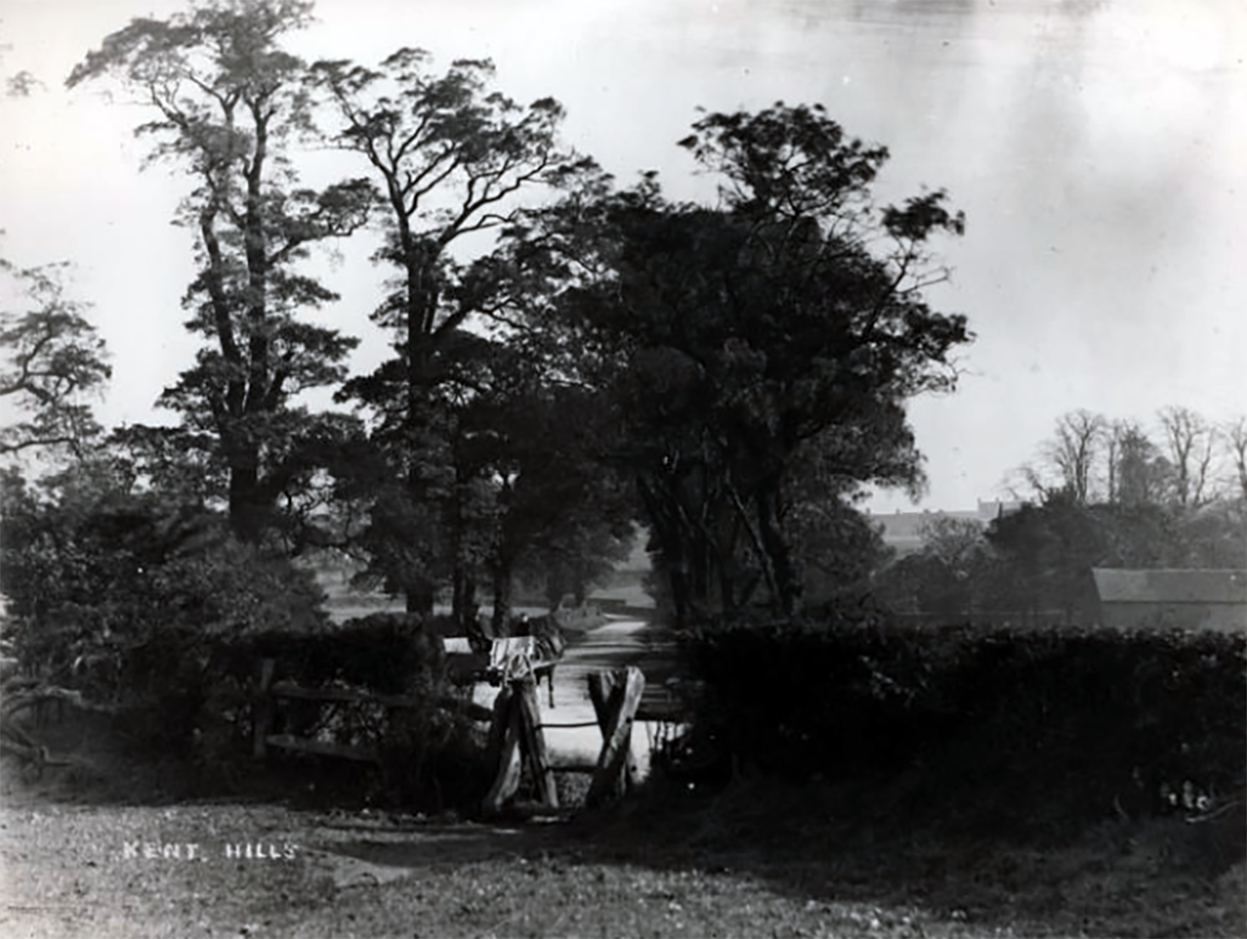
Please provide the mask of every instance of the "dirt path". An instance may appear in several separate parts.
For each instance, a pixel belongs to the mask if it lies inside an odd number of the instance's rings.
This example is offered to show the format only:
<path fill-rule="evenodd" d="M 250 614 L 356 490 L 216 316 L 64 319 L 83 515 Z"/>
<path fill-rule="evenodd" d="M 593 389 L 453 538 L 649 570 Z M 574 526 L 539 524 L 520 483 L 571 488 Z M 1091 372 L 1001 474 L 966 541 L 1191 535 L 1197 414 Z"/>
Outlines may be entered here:
<path fill-rule="evenodd" d="M 555 707 L 551 710 L 545 684 L 537 691 L 544 723 L 553 724 L 591 724 L 586 727 L 567 728 L 546 726 L 544 733 L 555 764 L 592 764 L 600 751 L 602 741 L 588 689 L 587 676 L 594 671 L 625 668 L 631 664 L 641 668 L 646 677 L 646 688 L 642 703 L 642 712 L 653 712 L 672 700 L 664 683 L 674 670 L 669 644 L 656 643 L 647 623 L 640 620 L 619 618 L 588 632 L 583 641 L 569 647 L 555 671 L 554 691 Z M 655 728 L 648 722 L 639 722 L 634 730 L 633 745 L 642 774 L 647 770 L 651 737 Z M 488 685 L 479 685 L 473 700 L 491 707 L 498 690 Z"/>

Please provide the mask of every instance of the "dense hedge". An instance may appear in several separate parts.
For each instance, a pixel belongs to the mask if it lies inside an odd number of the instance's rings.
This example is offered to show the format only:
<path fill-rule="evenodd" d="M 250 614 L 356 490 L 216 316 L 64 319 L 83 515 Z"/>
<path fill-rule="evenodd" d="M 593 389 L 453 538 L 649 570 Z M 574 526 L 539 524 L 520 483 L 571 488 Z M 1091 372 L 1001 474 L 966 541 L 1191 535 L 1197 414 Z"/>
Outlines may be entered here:
<path fill-rule="evenodd" d="M 945 811 L 975 799 L 984 819 L 1019 822 L 1029 819 L 1086 819 L 1115 812 L 1144 813 L 1162 810 L 1185 784 L 1207 800 L 1240 795 L 1247 772 L 1247 643 L 1243 635 L 1139 631 L 1124 633 L 899 627 L 875 618 L 786 624 L 719 624 L 686 637 L 682 649 L 692 671 L 704 682 L 695 724 L 696 764 L 709 774 L 751 770 L 792 779 L 878 780 L 881 787 L 905 776 L 910 797 Z"/>
<path fill-rule="evenodd" d="M 448 681 L 440 633 L 450 625 L 442 617 L 424 621 L 415 615 L 378 613 L 319 632 L 269 630 L 255 633 L 206 635 L 196 630 L 164 630 L 126 656 L 125 678 L 135 704 L 125 714 L 122 727 L 139 749 L 200 760 L 213 773 L 232 765 L 234 780 L 244 780 L 260 771 L 251 758 L 255 690 L 262 658 L 275 659 L 274 681 L 292 681 L 306 688 L 338 688 L 425 700 L 423 707 L 396 709 L 369 703 L 284 700 L 271 731 L 377 749 L 383 758 L 380 774 L 363 764 L 275 751 L 268 766 L 279 773 L 289 771 L 302 792 L 311 788 L 330 801 L 381 800 L 429 810 L 475 806 L 488 788 L 490 769 L 485 763 L 484 734 L 466 716 L 442 705 L 455 694 Z"/>
<path fill-rule="evenodd" d="M 427 623 L 415 614 L 378 613 L 345 622 L 337 628 L 315 633 L 276 631 L 259 632 L 217 645 L 216 652 L 235 676 L 257 671 L 262 658 L 276 659 L 275 680 L 292 680 L 311 686 L 338 684 L 381 694 L 396 694 L 437 689 L 444 679 L 444 656 L 440 636 L 447 617 L 434 617 Z"/>

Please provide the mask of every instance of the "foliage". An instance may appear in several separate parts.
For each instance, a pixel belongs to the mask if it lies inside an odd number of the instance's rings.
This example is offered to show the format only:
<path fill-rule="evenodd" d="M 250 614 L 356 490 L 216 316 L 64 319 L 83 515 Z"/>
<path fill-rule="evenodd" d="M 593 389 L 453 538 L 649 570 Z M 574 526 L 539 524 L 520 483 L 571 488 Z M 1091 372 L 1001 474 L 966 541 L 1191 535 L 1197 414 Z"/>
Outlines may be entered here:
<path fill-rule="evenodd" d="M 376 416 L 373 439 L 388 469 L 365 538 L 377 572 L 407 597 L 409 609 L 429 613 L 437 586 L 453 580 L 456 613 L 468 616 L 483 560 L 478 541 L 498 537 L 490 530 L 492 465 L 465 459 L 460 411 L 471 399 L 488 393 L 491 347 L 465 328 L 500 311 L 496 265 L 489 253 L 464 266 L 449 251 L 472 235 L 497 229 L 513 217 L 519 193 L 561 183 L 586 163 L 558 147 L 557 132 L 564 110 L 554 99 L 540 99 L 526 108 L 491 87 L 495 66 L 487 60 L 457 60 L 442 76 L 430 73 L 428 52 L 404 47 L 372 69 L 346 61 L 322 61 L 315 65 L 317 84 L 341 120 L 334 137 L 340 146 L 364 158 L 381 191 L 383 244 L 374 259 L 394 266 L 399 274 L 373 320 L 393 333 L 395 355 L 369 375 L 353 377 L 338 396 L 364 404 Z"/>
<path fill-rule="evenodd" d="M 132 468 L 133 484 L 137 489 L 161 494 L 163 499 L 220 507 L 227 506 L 228 482 L 228 469 L 220 454 L 217 439 L 211 434 L 192 431 L 187 428 L 133 424 L 113 429 L 104 441 L 107 451 Z"/>
<path fill-rule="evenodd" d="M 219 516 L 195 505 L 168 503 L 155 493 L 132 493 L 122 466 L 78 465 L 58 479 L 45 481 L 45 492 L 34 490 L 15 472 L 4 475 L 0 577 L 20 658 L 50 679 L 112 697 L 123 694 L 139 698 L 177 688 L 184 678 L 169 662 L 194 668 L 195 650 L 210 635 L 234 635 L 275 628 L 307 630 L 322 626 L 321 594 L 309 575 L 294 569 L 286 558 L 233 539 Z M 171 657 L 150 652 L 172 641 L 184 653 Z"/>
<path fill-rule="evenodd" d="M 995 520 L 985 535 L 1000 559 L 993 582 L 983 588 L 994 597 L 996 609 L 1017 610 L 1065 609 L 1072 615 L 1090 615 L 1091 587 L 1089 572 L 1092 567 L 1141 568 L 1241 568 L 1247 565 L 1247 546 L 1242 541 L 1243 515 L 1235 503 L 1214 503 L 1194 512 L 1175 505 L 1142 504 L 1080 505 L 1060 495 L 1039 506 L 1028 506 Z"/>
<path fill-rule="evenodd" d="M 808 497 L 795 497 L 791 521 L 795 553 L 802 559 L 805 569 L 805 589 L 809 603 L 842 602 L 849 598 L 870 593 L 872 588 L 871 578 L 892 560 L 894 553 L 884 542 L 881 534 L 864 513 L 843 499 L 818 500 L 813 493 Z"/>
<path fill-rule="evenodd" d="M 437 624 L 410 614 L 378 613 L 345 622 L 337 627 L 312 633 L 282 629 L 266 630 L 228 641 L 231 660 L 249 675 L 256 669 L 260 658 L 277 659 L 276 680 L 291 680 L 310 686 L 348 686 L 383 694 L 399 695 L 410 692 L 440 690 L 445 664 Z"/>
<path fill-rule="evenodd" d="M 614 454 L 618 466 L 634 478 L 680 617 L 747 605 L 760 584 L 774 609 L 788 612 L 800 606 L 803 580 L 791 530 L 799 466 L 821 465 L 820 475 L 804 474 L 803 501 L 850 496 L 863 481 L 917 486 L 918 458 L 903 412 L 904 399 L 921 391 L 950 388 L 955 377 L 948 355 L 969 337 L 963 316 L 937 314 L 921 299 L 921 290 L 943 276 L 927 260 L 927 241 L 938 233 L 960 234 L 964 220 L 944 207 L 943 192 L 928 193 L 891 208 L 873 205 L 870 188 L 888 153 L 848 138 L 820 109 L 779 105 L 756 114 L 706 115 L 683 144 L 706 169 L 723 177 L 723 208 L 668 203 L 651 173 L 635 189 L 614 194 L 605 181 L 571 195 L 554 209 L 533 215 L 511 233 L 514 264 L 544 270 L 550 302 L 528 312 L 548 323 L 552 316 L 581 361 L 573 374 L 603 390 L 628 434 Z"/>
<path fill-rule="evenodd" d="M 1126 633 L 914 629 L 842 617 L 824 621 L 766 626 L 744 623 L 701 632 L 685 640 L 685 654 L 706 687 L 694 727 L 704 755 L 734 756 L 741 767 L 794 779 L 860 780 L 916 773 L 906 799 L 937 804 L 997 830 L 1047 830 L 1107 818 L 1120 811 L 1146 814 L 1165 810 L 1165 792 L 1189 780 L 1215 805 L 1237 799 L 1247 778 L 1244 751 L 1247 645 L 1241 635 L 1142 631 Z"/>
<path fill-rule="evenodd" d="M 247 686 L 256 679 L 261 659 L 275 659 L 274 681 L 291 681 L 313 690 L 337 689 L 404 697 L 415 701 L 414 706 L 398 708 L 372 702 L 284 701 L 278 708 L 273 732 L 320 738 L 379 752 L 381 760 L 380 778 L 361 772 L 352 773 L 354 794 L 379 796 L 413 809 L 437 811 L 475 807 L 486 790 L 494 767 L 487 767 L 484 740 L 472 719 L 454 705 L 440 633 L 454 627 L 448 619 L 426 619 L 410 614 L 377 613 L 315 634 L 276 630 L 236 637 L 223 637 L 210 651 L 217 683 Z M 294 754 L 285 763 L 306 765 L 309 758 Z M 239 726 L 249 726 L 241 716 L 233 715 Z"/>
<path fill-rule="evenodd" d="M 999 578 L 997 554 L 985 538 L 983 528 L 977 520 L 935 514 L 918 528 L 923 544 L 920 551 L 897 560 L 879 573 L 872 582 L 873 598 L 894 612 L 932 614 L 951 620 L 970 615 L 973 611 L 993 607 L 1000 599 L 992 594 Z"/>
<path fill-rule="evenodd" d="M 32 448 L 61 448 L 80 455 L 101 430 L 82 398 L 101 389 L 111 375 L 103 343 L 84 315 L 83 305 L 67 296 L 63 280 L 64 264 L 21 269 L 0 258 L 0 271 L 28 307 L 22 312 L 0 309 L 0 344 L 5 360 L 0 375 L 0 398 L 10 416 L 0 430 L 0 454 L 9 455 Z M 25 419 L 12 420 L 20 413 Z"/>
<path fill-rule="evenodd" d="M 516 578 L 543 585 L 552 607 L 570 592 L 581 603 L 589 585 L 610 569 L 610 562 L 624 556 L 632 533 L 633 495 L 607 467 L 603 454 L 618 431 L 599 410 L 600 398 L 587 388 L 550 381 L 543 373 L 545 363 L 518 350 L 495 345 L 489 361 L 488 383 L 460 411 L 455 465 L 469 467 L 468 477 L 489 481 L 490 513 L 479 559 L 493 582 L 494 630 L 502 627 L 509 613 L 511 582 Z"/>
<path fill-rule="evenodd" d="M 1038 461 L 1019 468 L 1022 480 L 1043 502 L 1062 492 L 1079 504 L 1166 505 L 1194 511 L 1209 503 L 1234 497 L 1240 488 L 1233 469 L 1240 464 L 1242 435 L 1234 421 L 1217 426 L 1189 407 L 1173 405 L 1158 410 L 1152 434 L 1145 425 L 1133 419 L 1113 420 L 1081 408 L 1058 416 L 1052 436 L 1041 444 Z"/>
<path fill-rule="evenodd" d="M 293 479 L 286 466 L 304 438 L 322 433 L 314 418 L 286 403 L 301 391 L 333 384 L 346 375 L 342 362 L 357 341 L 298 318 L 337 296 L 297 268 L 316 243 L 349 234 L 365 223 L 375 192 L 365 180 L 349 180 L 318 191 L 300 186 L 290 157 L 298 136 L 312 130 L 306 66 L 279 46 L 283 35 L 306 24 L 311 5 L 300 0 L 254 0 L 244 4 L 207 0 L 165 21 L 142 17 L 110 35 L 73 70 L 66 83 L 71 87 L 108 76 L 115 79 L 155 114 L 135 132 L 153 142 L 147 163 L 170 162 L 188 170 L 195 187 L 182 203 L 179 222 L 194 230 L 199 271 L 184 300 L 193 317 L 185 325 L 206 340 L 195 364 L 160 398 L 163 405 L 182 412 L 189 431 L 214 434 L 229 472 L 229 513 L 236 535 L 256 544 L 269 524 L 274 504 Z"/>
<path fill-rule="evenodd" d="M 1113 437 L 1110 442 L 1109 465 L 1109 502 L 1130 506 L 1155 505 L 1166 502 L 1170 486 L 1173 468 L 1138 424 L 1131 422 L 1118 422 L 1113 425 Z"/>

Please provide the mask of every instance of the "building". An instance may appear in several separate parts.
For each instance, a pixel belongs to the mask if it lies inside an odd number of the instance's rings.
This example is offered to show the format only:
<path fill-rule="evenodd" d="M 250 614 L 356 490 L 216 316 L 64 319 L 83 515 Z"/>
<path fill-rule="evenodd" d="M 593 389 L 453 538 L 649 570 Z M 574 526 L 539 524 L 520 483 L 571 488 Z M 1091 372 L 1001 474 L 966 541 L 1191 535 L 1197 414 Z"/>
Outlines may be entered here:
<path fill-rule="evenodd" d="M 1125 629 L 1152 626 L 1194 630 L 1247 631 L 1247 570 L 1134 570 L 1097 568 L 1092 570 L 1099 604 L 1099 619 L 1102 626 Z"/>
<path fill-rule="evenodd" d="M 938 517 L 973 520 L 985 529 L 996 517 L 1016 511 L 1021 506 L 1021 502 L 978 501 L 976 510 L 967 510 L 904 512 L 885 513 L 881 514 L 869 513 L 867 517 L 870 523 L 880 530 L 884 543 L 895 551 L 899 558 L 921 551 L 923 526 Z"/>

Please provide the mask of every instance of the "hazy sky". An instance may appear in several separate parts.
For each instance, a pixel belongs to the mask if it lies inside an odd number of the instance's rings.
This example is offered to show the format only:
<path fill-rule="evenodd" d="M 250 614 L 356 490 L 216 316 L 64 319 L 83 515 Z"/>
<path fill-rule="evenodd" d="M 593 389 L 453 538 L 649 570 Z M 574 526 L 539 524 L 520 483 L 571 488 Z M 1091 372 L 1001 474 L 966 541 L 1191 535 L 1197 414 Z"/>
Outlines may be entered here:
<path fill-rule="evenodd" d="M 523 101 L 552 94 L 567 106 L 566 139 L 629 184 L 637 170 L 657 168 L 676 197 L 705 191 L 676 141 L 685 135 L 699 105 L 718 111 L 817 101 L 853 135 L 889 146 L 893 157 L 881 179 L 881 193 L 897 199 L 925 187 L 945 187 L 968 218 L 967 237 L 941 246 L 954 280 L 928 295 L 939 308 L 967 313 L 978 340 L 961 354 L 962 380 L 957 394 L 915 400 L 910 413 L 929 466 L 931 508 L 973 507 L 976 498 L 999 497 L 1004 474 L 1032 456 L 1060 413 L 1079 407 L 1147 421 L 1164 404 L 1185 404 L 1216 420 L 1247 410 L 1247 5 L 1240 0 L 439 0 L 319 0 L 319 25 L 292 44 L 306 57 L 352 58 L 371 63 L 404 44 L 429 49 L 440 67 L 459 57 L 493 57 L 500 89 Z M 174 420 L 151 411 L 152 400 L 191 360 L 195 344 L 181 329 L 180 298 L 191 275 L 189 234 L 168 224 L 186 182 L 163 167 L 139 174 L 143 148 L 129 133 L 144 113 L 89 86 L 66 93 L 62 80 L 86 52 L 135 15 L 165 16 L 185 6 L 170 0 L 0 0 L 1 74 L 28 68 L 46 84 L 28 99 L 0 101 L 0 253 L 23 265 L 63 259 L 76 262 L 75 293 L 94 304 L 93 315 L 112 351 L 115 379 L 100 414 L 107 424 Z M 366 317 L 377 296 L 378 275 L 359 244 L 323 262 L 326 281 L 344 300 L 320 318 L 365 338 L 354 365 L 368 369 L 385 349 Z M 906 505 L 904 498 L 881 497 L 877 509 Z"/>

